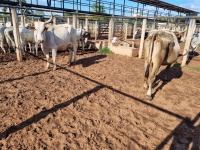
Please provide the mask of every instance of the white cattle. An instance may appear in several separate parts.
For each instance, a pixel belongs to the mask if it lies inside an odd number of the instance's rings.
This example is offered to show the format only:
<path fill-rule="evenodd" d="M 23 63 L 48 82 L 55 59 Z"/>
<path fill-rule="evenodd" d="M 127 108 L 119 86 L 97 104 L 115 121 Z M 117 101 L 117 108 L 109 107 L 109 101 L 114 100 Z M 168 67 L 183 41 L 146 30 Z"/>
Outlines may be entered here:
<path fill-rule="evenodd" d="M 15 45 L 13 31 L 13 27 L 11 26 L 12 27 L 7 27 L 4 31 L 5 36 L 7 44 L 8 44 L 8 49 L 10 53 L 11 47 L 12 45 L 13 49 L 15 49 Z"/>
<path fill-rule="evenodd" d="M 73 49 L 74 57 L 74 64 L 76 61 L 76 54 L 77 50 L 76 43 L 76 29 L 71 26 L 72 25 L 66 24 L 58 25 L 54 25 L 47 27 L 45 26 L 52 21 L 53 17 L 51 14 L 51 17 L 48 21 L 44 22 L 35 22 L 35 28 L 36 38 L 38 42 L 39 43 L 41 44 L 41 48 L 43 52 L 47 59 L 47 64 L 46 69 L 48 69 L 49 65 L 49 54 L 50 50 L 52 50 L 53 66 L 53 70 L 57 69 L 56 68 L 56 60 L 57 50 L 64 50 L 70 45 L 72 45 Z M 72 59 L 72 52 L 71 48 L 69 52 L 70 52 L 68 64 L 70 64 Z"/>
<path fill-rule="evenodd" d="M 6 52 L 4 47 L 5 41 L 5 37 L 4 30 L 7 28 L 4 26 L 0 26 L 0 47 L 4 52 L 5 54 Z"/>
<path fill-rule="evenodd" d="M 198 47 L 200 44 L 200 33 L 199 32 L 195 32 L 193 35 L 193 38 L 192 36 L 190 47 L 191 45 L 191 50 L 192 52 L 196 51 Z"/>
<path fill-rule="evenodd" d="M 36 51 L 36 55 L 38 55 L 38 45 L 36 41 L 35 42 L 34 34 L 34 30 L 27 29 L 27 27 L 19 27 L 20 39 L 20 40 L 22 47 L 23 55 L 24 53 L 24 47 L 26 51 L 27 48 L 26 47 L 28 43 L 29 45 L 30 52 L 33 52 L 34 54 L 34 49 L 31 45 L 35 46 Z M 13 32 L 13 28 L 12 26 L 7 28 L 6 28 L 4 32 L 6 39 L 7 42 L 9 47 L 9 53 L 12 45 L 13 49 L 15 49 L 15 45 Z"/>
<path fill-rule="evenodd" d="M 36 55 L 38 55 L 38 44 L 34 35 L 34 30 L 32 30 L 25 28 L 19 28 L 20 38 L 21 43 L 23 51 L 24 51 L 24 47 L 26 52 L 26 49 L 27 51 L 26 46 L 28 43 L 29 45 L 30 52 L 33 52 L 34 54 L 34 46 L 36 50 Z"/>
<path fill-rule="evenodd" d="M 79 46 L 79 41 L 81 41 L 82 51 L 84 51 L 85 41 L 85 30 L 81 28 L 77 29 L 76 30 L 76 39 L 78 43 Z"/>

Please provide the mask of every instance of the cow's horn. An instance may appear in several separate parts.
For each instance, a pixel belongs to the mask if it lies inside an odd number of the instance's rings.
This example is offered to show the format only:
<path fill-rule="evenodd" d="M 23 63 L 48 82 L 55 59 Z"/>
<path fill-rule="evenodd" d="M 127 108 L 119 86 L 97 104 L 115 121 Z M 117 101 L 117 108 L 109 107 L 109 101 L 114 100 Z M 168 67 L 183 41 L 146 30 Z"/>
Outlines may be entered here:
<path fill-rule="evenodd" d="M 23 16 L 27 15 L 26 14 L 27 7 L 23 12 Z"/>
<path fill-rule="evenodd" d="M 49 20 L 48 20 L 43 23 L 47 24 L 51 22 L 52 22 L 53 18 L 52 12 L 51 11 L 51 16 Z"/>

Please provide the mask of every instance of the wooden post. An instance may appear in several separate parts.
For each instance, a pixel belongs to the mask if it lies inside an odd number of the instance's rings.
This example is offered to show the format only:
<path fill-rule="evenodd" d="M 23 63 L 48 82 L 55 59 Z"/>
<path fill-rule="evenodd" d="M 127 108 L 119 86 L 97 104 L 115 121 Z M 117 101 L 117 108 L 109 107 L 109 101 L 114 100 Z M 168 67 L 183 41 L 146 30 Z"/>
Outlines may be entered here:
<path fill-rule="evenodd" d="M 108 45 L 111 44 L 113 37 L 113 30 L 114 32 L 113 28 L 114 22 L 113 17 L 111 17 L 109 23 L 109 30 L 108 41 Z"/>
<path fill-rule="evenodd" d="M 143 46 L 145 34 L 146 26 L 147 23 L 147 19 L 143 19 L 142 30 L 140 43 L 139 54 L 139 58 L 142 58 Z"/>
<path fill-rule="evenodd" d="M 157 23 L 153 22 L 152 24 L 152 28 L 150 29 L 154 30 L 155 28 L 155 24 Z"/>
<path fill-rule="evenodd" d="M 20 41 L 19 27 L 17 13 L 16 14 L 16 10 L 15 8 L 11 8 L 12 18 L 13 25 L 14 31 L 13 29 L 15 44 L 16 48 L 17 58 L 18 61 L 22 61 L 22 49 Z"/>
<path fill-rule="evenodd" d="M 94 30 L 95 34 L 95 43 L 98 37 L 98 23 L 99 22 L 95 21 L 95 28 L 94 26 L 95 32 Z"/>
<path fill-rule="evenodd" d="M 195 19 L 190 19 L 190 22 L 188 30 L 185 44 L 183 54 L 185 54 L 189 49 L 192 36 L 194 31 L 195 31 L 196 21 Z M 183 56 L 183 58 L 181 66 L 185 66 L 186 64 L 187 59 L 188 55 L 184 55 L 186 56 Z"/>
<path fill-rule="evenodd" d="M 86 16 L 85 21 L 85 31 L 88 32 L 88 18 Z M 85 42 L 89 41 L 88 40 L 88 38 L 85 38 Z"/>
<path fill-rule="evenodd" d="M 185 28 L 186 32 L 185 30 L 182 40 L 184 42 L 185 42 L 187 33 L 188 27 L 186 24 Z"/>
<path fill-rule="evenodd" d="M 21 9 L 21 19 L 22 27 L 25 27 L 25 14 Z"/>
<path fill-rule="evenodd" d="M 124 37 L 125 35 L 124 39 L 126 40 L 127 39 L 128 29 L 128 23 L 124 23 L 125 27 L 125 33 Z"/>
<path fill-rule="evenodd" d="M 57 20 L 55 16 L 53 18 L 53 25 L 56 25 L 56 20 Z"/>
<path fill-rule="evenodd" d="M 135 40 L 135 36 L 137 25 L 137 18 L 134 23 L 133 34 L 133 36 L 132 47 L 135 48 L 134 46 Z"/>
<path fill-rule="evenodd" d="M 76 28 L 77 28 L 77 15 L 75 14 L 73 14 L 73 27 Z"/>
<path fill-rule="evenodd" d="M 71 18 L 67 17 L 67 24 L 70 24 L 70 19 Z"/>
<path fill-rule="evenodd" d="M 76 28 L 79 28 L 80 26 L 78 16 L 77 18 L 77 23 Z"/>
<path fill-rule="evenodd" d="M 6 21 L 7 23 L 6 19 L 8 18 L 3 17 L 3 23 L 5 27 L 6 25 Z"/>

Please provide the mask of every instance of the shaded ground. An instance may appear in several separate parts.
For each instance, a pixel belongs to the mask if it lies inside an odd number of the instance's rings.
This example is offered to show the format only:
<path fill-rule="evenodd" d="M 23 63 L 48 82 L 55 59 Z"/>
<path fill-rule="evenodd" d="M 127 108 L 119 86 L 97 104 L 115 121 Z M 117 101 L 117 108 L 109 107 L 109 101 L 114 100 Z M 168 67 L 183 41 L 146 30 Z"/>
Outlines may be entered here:
<path fill-rule="evenodd" d="M 66 65 L 68 58 L 68 54 L 64 52 L 58 54 L 57 61 L 58 66 L 56 71 L 52 71 L 52 67 L 46 71 L 44 70 L 45 63 L 43 54 L 40 52 L 39 58 L 33 55 L 27 54 L 23 62 L 17 62 L 15 53 L 3 54 L 1 51 L 0 59 L 0 149 L 4 150 L 11 149 L 80 149 L 118 149 L 145 150 L 162 149 L 185 150 L 190 149 L 197 150 L 200 146 L 200 72 L 193 69 L 200 67 L 200 56 L 198 55 L 191 60 L 188 67 L 180 67 L 181 57 L 178 59 L 178 63 L 171 68 L 170 78 L 170 82 L 166 83 L 162 82 L 164 66 L 161 68 L 155 88 L 153 89 L 154 97 L 153 101 L 148 101 L 145 99 L 146 91 L 143 87 L 144 61 L 135 57 L 130 58 L 125 56 L 115 55 L 102 55 L 95 53 L 91 53 L 77 56 L 77 65 L 70 67 Z"/>

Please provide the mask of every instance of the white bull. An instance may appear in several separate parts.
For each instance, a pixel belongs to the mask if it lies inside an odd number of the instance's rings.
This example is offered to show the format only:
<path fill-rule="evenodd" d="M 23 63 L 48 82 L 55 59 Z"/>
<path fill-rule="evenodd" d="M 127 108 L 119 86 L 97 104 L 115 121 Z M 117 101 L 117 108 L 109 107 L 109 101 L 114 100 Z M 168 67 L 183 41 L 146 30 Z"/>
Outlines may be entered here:
<path fill-rule="evenodd" d="M 82 51 L 84 51 L 85 41 L 85 30 L 81 28 L 77 29 L 76 30 L 76 39 L 79 45 L 79 41 L 81 41 Z"/>
<path fill-rule="evenodd" d="M 4 52 L 5 54 L 6 52 L 4 47 L 5 41 L 5 37 L 4 30 L 7 28 L 4 26 L 0 26 L 0 49 L 1 47 Z"/>
<path fill-rule="evenodd" d="M 190 47 L 191 46 L 193 52 L 197 50 L 197 49 L 200 44 L 200 33 L 198 32 L 197 32 L 193 34 L 193 38 L 192 36 Z"/>
<path fill-rule="evenodd" d="M 32 30 L 26 28 L 28 27 L 19 27 L 20 39 L 20 40 L 22 47 L 23 55 L 24 53 L 24 47 L 26 51 L 26 45 L 29 44 L 29 46 L 30 52 L 34 52 L 34 47 L 33 49 L 31 45 L 34 45 L 36 50 L 36 55 L 38 55 L 38 45 L 36 41 L 35 42 L 34 31 Z M 4 32 L 6 39 L 7 42 L 9 47 L 9 53 L 12 45 L 13 49 L 15 49 L 15 45 L 13 31 L 13 27 L 10 27 L 6 28 Z"/>
<path fill-rule="evenodd" d="M 73 49 L 74 57 L 74 64 L 76 61 L 76 54 L 77 50 L 76 45 L 76 29 L 74 28 L 70 25 L 66 24 L 58 25 L 54 25 L 47 27 L 45 26 L 52 21 L 53 17 L 51 14 L 51 18 L 48 21 L 44 22 L 35 22 L 35 28 L 36 38 L 38 42 L 39 43 L 41 44 L 41 48 L 43 52 L 47 59 L 47 64 L 46 69 L 50 68 L 49 67 L 49 54 L 50 50 L 52 50 L 53 66 L 53 70 L 57 69 L 56 68 L 56 60 L 57 50 L 64 50 L 70 45 L 72 45 Z M 68 64 L 70 64 L 72 59 L 72 52 L 71 48 L 69 52 L 70 52 Z"/>

